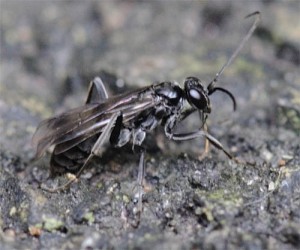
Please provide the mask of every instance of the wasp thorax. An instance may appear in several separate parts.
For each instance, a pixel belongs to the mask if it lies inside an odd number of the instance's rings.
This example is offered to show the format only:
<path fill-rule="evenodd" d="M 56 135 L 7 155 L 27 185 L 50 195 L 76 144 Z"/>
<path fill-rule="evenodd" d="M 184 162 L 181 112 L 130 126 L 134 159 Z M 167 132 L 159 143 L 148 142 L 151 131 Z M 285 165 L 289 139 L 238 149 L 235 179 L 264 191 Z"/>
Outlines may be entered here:
<path fill-rule="evenodd" d="M 183 93 L 182 89 L 178 86 L 170 82 L 164 82 L 162 87 L 160 87 L 156 90 L 156 94 L 163 97 L 167 100 L 168 104 L 169 105 L 173 106 L 178 104 L 182 99 L 183 95 Z"/>
<path fill-rule="evenodd" d="M 204 88 L 199 78 L 193 77 L 189 77 L 185 79 L 184 85 L 185 93 L 187 101 L 191 104 L 190 105 L 194 107 L 207 113 L 210 113 L 210 103 L 207 91 Z"/>

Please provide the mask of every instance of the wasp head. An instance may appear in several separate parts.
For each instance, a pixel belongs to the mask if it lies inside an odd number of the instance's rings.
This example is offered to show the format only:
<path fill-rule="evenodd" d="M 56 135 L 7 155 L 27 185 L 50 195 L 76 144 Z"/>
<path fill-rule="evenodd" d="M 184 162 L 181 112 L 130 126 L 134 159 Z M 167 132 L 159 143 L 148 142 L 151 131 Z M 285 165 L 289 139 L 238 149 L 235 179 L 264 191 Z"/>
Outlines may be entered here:
<path fill-rule="evenodd" d="M 205 113 L 210 113 L 211 109 L 209 95 L 213 94 L 216 91 L 220 91 L 226 93 L 231 99 L 233 103 L 233 109 L 236 110 L 236 102 L 234 97 L 232 93 L 225 89 L 220 87 L 215 87 L 215 81 L 212 81 L 208 86 L 206 90 L 198 78 L 194 77 L 187 77 L 185 80 L 184 85 L 184 89 L 186 98 L 190 105 L 195 108 Z"/>
<path fill-rule="evenodd" d="M 201 82 L 198 78 L 194 77 L 187 77 L 185 80 L 184 85 L 184 89 L 186 98 L 190 105 L 195 108 L 204 112 L 205 113 L 210 113 L 211 111 L 209 95 L 208 91 L 204 88 Z"/>

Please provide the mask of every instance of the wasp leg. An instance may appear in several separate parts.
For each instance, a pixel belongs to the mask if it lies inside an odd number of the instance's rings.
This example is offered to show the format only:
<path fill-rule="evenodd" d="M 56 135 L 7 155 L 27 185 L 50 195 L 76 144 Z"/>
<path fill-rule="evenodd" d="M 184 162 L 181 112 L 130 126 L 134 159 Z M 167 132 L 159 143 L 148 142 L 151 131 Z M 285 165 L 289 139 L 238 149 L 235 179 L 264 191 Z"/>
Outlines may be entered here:
<path fill-rule="evenodd" d="M 208 154 L 209 152 L 209 146 L 210 144 L 208 139 L 206 137 L 205 140 L 204 152 L 201 153 L 198 157 L 199 161 L 200 160 L 204 159 Z M 203 126 L 203 130 L 207 133 L 208 129 L 207 124 L 204 124 Z"/>
<path fill-rule="evenodd" d="M 194 139 L 199 137 L 203 137 L 207 139 L 210 143 L 220 150 L 221 150 L 231 159 L 237 162 L 239 162 L 238 160 L 227 151 L 225 149 L 221 143 L 215 138 L 211 135 L 206 132 L 206 131 L 201 130 L 193 132 L 180 134 L 173 134 L 171 137 L 172 140 L 177 141 L 184 141 Z"/>
<path fill-rule="evenodd" d="M 208 131 L 208 127 L 206 122 L 207 118 L 207 114 L 206 114 L 201 111 L 198 112 L 199 116 L 200 120 L 201 120 L 202 124 L 199 130 L 202 129 L 206 132 Z M 198 157 L 199 161 L 200 160 L 204 159 L 208 154 L 209 152 L 209 141 L 206 137 L 205 139 L 205 145 L 204 152 L 201 153 Z"/>
<path fill-rule="evenodd" d="M 137 207 L 136 216 L 137 220 L 133 223 L 131 223 L 132 226 L 136 228 L 139 226 L 141 220 L 141 216 L 143 208 L 142 200 L 143 196 L 144 174 L 145 176 L 145 149 L 142 147 L 138 145 L 133 149 L 136 151 L 138 149 L 140 153 L 139 163 L 138 170 L 138 174 L 137 183 L 134 187 L 133 189 L 137 188 L 138 193 L 136 194 L 138 195 L 137 200 Z"/>
<path fill-rule="evenodd" d="M 137 220 L 133 226 L 136 227 L 139 225 L 142 211 L 142 204 L 143 188 L 143 184 L 145 168 L 144 160 L 145 150 L 142 146 L 140 146 L 145 137 L 146 132 L 142 130 L 138 130 L 131 132 L 131 131 L 123 126 L 123 116 L 121 115 L 117 117 L 114 128 L 112 130 L 110 137 L 110 141 L 111 145 L 118 147 L 122 147 L 123 146 L 130 141 L 131 135 L 131 133 L 133 133 L 133 150 L 134 152 L 138 151 L 140 154 L 137 183 L 136 187 L 137 187 L 138 191 L 137 216 Z"/>
<path fill-rule="evenodd" d="M 95 77 L 90 83 L 88 91 L 87 99 L 86 100 L 86 104 L 94 103 L 98 103 L 107 99 L 108 99 L 108 95 L 105 87 L 100 77 Z"/>
<path fill-rule="evenodd" d="M 189 108 L 185 110 L 182 112 L 179 120 L 182 121 L 188 117 L 190 115 L 196 111 L 197 111 L 197 109 L 192 107 L 190 108 Z"/>
<path fill-rule="evenodd" d="M 141 213 L 142 211 L 142 205 L 143 187 L 143 183 L 145 172 L 145 149 L 141 147 L 140 150 L 141 152 L 139 162 L 139 167 L 137 183 L 138 183 L 138 212 Z"/>
<path fill-rule="evenodd" d="M 118 117 L 122 116 L 123 115 L 119 112 L 120 113 L 115 113 L 111 118 L 111 119 L 104 129 L 94 145 L 92 149 L 90 154 L 83 165 L 75 176 L 77 178 L 73 178 L 69 181 L 62 185 L 58 187 L 53 189 L 45 187 L 40 188 L 44 190 L 52 193 L 63 190 L 67 188 L 77 179 L 78 179 L 81 174 L 86 167 L 90 162 L 93 157 L 96 156 L 100 157 L 102 153 L 104 144 L 109 138 L 112 129 Z"/>
<path fill-rule="evenodd" d="M 198 110 L 192 107 L 187 109 L 182 112 L 178 121 L 180 121 L 180 122 L 184 120 L 189 116 L 196 111 Z M 207 115 L 201 111 L 199 110 L 198 109 L 199 114 L 200 122 L 201 120 L 201 125 L 199 129 L 202 129 L 206 123 Z"/>
<path fill-rule="evenodd" d="M 112 130 L 110 137 L 110 144 L 114 146 L 117 146 L 119 141 L 120 134 L 122 129 L 123 117 L 121 114 L 120 116 L 118 116 L 116 120 L 115 125 Z"/>
<path fill-rule="evenodd" d="M 206 133 L 208 129 L 206 123 L 207 115 L 201 111 L 198 111 L 200 120 L 201 121 L 201 125 L 199 129 L 200 131 L 203 127 L 204 131 L 206 131 Z M 181 115 L 179 120 L 180 122 L 187 118 L 190 115 L 196 111 L 198 110 L 192 107 L 183 111 Z M 204 151 L 199 157 L 200 160 L 204 158 L 208 154 L 209 150 L 209 141 L 206 137 L 205 139 L 205 149 Z M 167 136 L 172 138 L 174 127 L 170 127 L 170 129 L 168 129 Z M 169 125 L 166 126 L 169 127 Z"/>

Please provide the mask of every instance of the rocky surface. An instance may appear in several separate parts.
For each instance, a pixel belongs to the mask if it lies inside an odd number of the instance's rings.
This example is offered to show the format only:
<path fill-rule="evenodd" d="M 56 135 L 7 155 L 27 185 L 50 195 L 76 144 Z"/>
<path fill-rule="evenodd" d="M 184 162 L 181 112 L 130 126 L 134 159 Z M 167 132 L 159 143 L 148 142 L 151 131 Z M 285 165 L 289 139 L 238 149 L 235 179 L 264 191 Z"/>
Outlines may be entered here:
<path fill-rule="evenodd" d="M 121 2 L 103 1 L 5 1 L 1 0 L 0 150 L 0 249 L 259 249 L 300 249 L 300 109 L 299 44 L 300 38 L 299 5 L 296 1 L 208 1 L 156 1 L 152 2 L 126 1 Z M 221 77 L 219 84 L 233 92 L 237 99 L 238 110 L 233 113 L 231 101 L 221 93 L 212 95 L 212 113 L 209 118 L 209 131 L 215 136 L 237 157 L 255 164 L 236 164 L 212 147 L 205 159 L 199 160 L 199 156 L 204 149 L 204 142 L 200 140 L 180 144 L 168 142 L 159 130 L 146 143 L 148 150 L 142 214 L 140 224 L 136 227 L 135 201 L 138 155 L 132 154 L 130 147 L 119 150 L 108 148 L 101 159 L 95 159 L 92 165 L 69 190 L 53 194 L 42 191 L 39 187 L 41 182 L 51 185 L 66 182 L 66 175 L 48 181 L 49 154 L 38 162 L 34 160 L 35 151 L 31 146 L 31 137 L 40 121 L 52 115 L 83 104 L 89 81 L 99 74 L 113 94 L 148 85 L 156 81 L 175 80 L 181 84 L 186 76 L 194 75 L 208 83 L 222 66 L 250 27 L 252 20 L 243 20 L 244 16 L 256 10 L 261 10 L 262 20 L 259 27 L 235 61 Z M 198 120 L 196 116 L 184 122 L 182 129 L 191 130 Z"/>

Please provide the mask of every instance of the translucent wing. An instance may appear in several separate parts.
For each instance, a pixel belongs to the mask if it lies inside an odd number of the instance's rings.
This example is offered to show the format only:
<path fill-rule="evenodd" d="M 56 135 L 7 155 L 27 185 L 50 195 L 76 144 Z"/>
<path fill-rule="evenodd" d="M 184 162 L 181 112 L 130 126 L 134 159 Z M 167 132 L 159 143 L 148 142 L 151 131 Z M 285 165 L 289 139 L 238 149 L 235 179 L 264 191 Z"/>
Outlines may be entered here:
<path fill-rule="evenodd" d="M 38 158 L 42 156 L 46 149 L 52 145 L 62 144 L 54 151 L 57 154 L 66 150 L 86 139 L 102 131 L 103 127 L 107 124 L 113 113 L 121 111 L 123 114 L 123 121 L 127 122 L 134 118 L 139 113 L 154 106 L 155 104 L 153 97 L 151 88 L 147 87 L 139 90 L 111 98 L 101 103 L 95 104 L 88 104 L 78 108 L 73 109 L 60 115 L 48 119 L 42 122 L 38 127 L 32 139 L 33 145 L 37 147 L 36 156 Z"/>
<path fill-rule="evenodd" d="M 135 118 L 138 114 L 146 109 L 153 107 L 153 102 L 150 100 L 144 100 L 138 103 L 134 103 L 130 105 L 123 106 L 122 108 L 114 109 L 108 112 L 105 112 L 98 116 L 92 119 L 87 122 L 83 123 L 75 129 L 58 138 L 53 144 L 57 144 L 56 145 L 54 153 L 59 154 L 71 148 L 85 140 L 90 137 L 98 133 L 102 132 L 103 129 L 111 119 L 112 115 L 119 111 L 123 112 L 123 123 L 127 123 L 131 120 Z"/>

